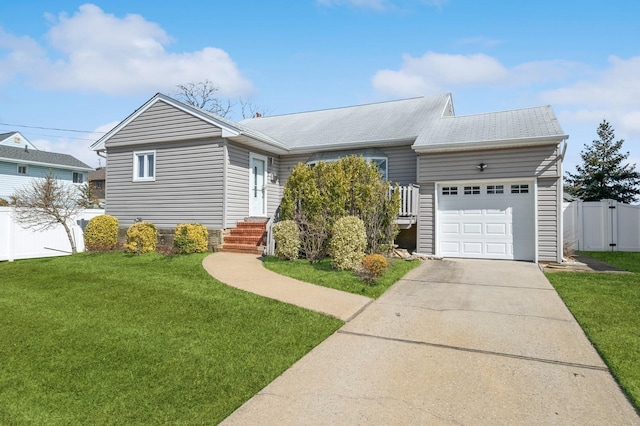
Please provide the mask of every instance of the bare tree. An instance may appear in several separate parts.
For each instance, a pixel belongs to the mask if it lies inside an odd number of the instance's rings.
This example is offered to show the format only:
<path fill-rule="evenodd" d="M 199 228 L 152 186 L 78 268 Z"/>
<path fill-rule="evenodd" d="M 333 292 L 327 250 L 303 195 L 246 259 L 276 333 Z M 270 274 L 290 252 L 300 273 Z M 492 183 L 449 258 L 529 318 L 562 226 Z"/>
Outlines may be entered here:
<path fill-rule="evenodd" d="M 200 82 L 193 82 L 177 85 L 178 92 L 176 94 L 178 99 L 189 105 L 208 111 L 220 116 L 225 117 L 230 114 L 234 105 L 230 100 L 217 97 L 216 94 L 220 91 L 219 87 L 207 79 Z"/>
<path fill-rule="evenodd" d="M 177 85 L 177 90 L 176 95 L 177 99 L 189 105 L 208 111 L 225 118 L 229 118 L 235 114 L 237 105 L 240 104 L 240 112 L 241 118 L 248 118 L 259 117 L 271 113 L 268 109 L 260 107 L 249 100 L 239 98 L 235 101 L 217 96 L 221 88 L 205 78 L 204 81 L 181 84 Z"/>
<path fill-rule="evenodd" d="M 77 252 L 75 243 L 68 223 L 74 219 L 82 208 L 79 202 L 80 195 L 78 189 L 72 185 L 65 184 L 58 180 L 50 170 L 40 179 L 34 179 L 22 188 L 14 191 L 10 198 L 10 204 L 13 209 L 15 218 L 23 227 L 41 231 L 49 229 L 59 224 L 64 228 L 70 243 L 73 255 Z"/>

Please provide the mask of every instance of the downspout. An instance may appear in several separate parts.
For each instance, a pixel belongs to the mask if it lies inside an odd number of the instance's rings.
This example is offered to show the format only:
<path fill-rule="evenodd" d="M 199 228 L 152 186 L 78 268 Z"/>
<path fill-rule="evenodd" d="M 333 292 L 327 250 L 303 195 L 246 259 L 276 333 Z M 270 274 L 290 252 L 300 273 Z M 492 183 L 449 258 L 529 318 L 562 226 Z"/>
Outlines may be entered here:
<path fill-rule="evenodd" d="M 559 209 L 558 216 L 558 233 L 559 249 L 558 262 L 562 263 L 565 259 L 564 258 L 564 219 L 563 217 L 564 213 L 563 209 L 564 199 L 564 169 L 563 165 L 568 145 L 565 138 L 561 141 L 563 142 L 562 152 L 560 156 L 559 173 L 559 182 L 558 195 L 559 199 L 558 208 Z"/>

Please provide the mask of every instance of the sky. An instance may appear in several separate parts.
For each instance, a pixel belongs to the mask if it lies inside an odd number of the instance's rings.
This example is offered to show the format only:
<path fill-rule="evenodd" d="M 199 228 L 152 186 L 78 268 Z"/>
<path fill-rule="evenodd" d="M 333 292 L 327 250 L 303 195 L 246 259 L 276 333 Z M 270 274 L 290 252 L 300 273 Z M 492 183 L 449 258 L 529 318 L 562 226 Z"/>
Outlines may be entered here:
<path fill-rule="evenodd" d="M 137 1 L 76 1 L 27 0 L 0 2 L 0 133 L 19 131 L 40 149 L 70 154 L 94 167 L 106 164 L 88 147 L 158 92 L 175 97 L 178 84 L 209 80 L 219 87 L 219 96 L 248 101 L 268 116 L 451 92 L 456 116 L 545 105 L 552 105 L 564 131 L 569 135 L 565 170 L 574 172 L 582 150 L 596 138 L 597 125 L 607 119 L 630 154 L 629 162 L 640 164 L 640 2 L 625 0 L 596 1 L 588 0 L 489 1 L 467 0 L 183 0 L 179 2 Z"/>

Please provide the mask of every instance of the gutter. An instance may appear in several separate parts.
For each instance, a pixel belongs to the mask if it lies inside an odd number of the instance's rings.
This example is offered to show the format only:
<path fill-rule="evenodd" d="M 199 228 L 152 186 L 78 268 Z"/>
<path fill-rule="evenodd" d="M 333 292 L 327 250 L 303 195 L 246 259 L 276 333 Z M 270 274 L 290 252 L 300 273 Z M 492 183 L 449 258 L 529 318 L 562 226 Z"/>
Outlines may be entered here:
<path fill-rule="evenodd" d="M 417 145 L 414 143 L 411 147 L 418 153 L 433 153 L 457 151 L 467 151 L 483 149 L 513 148 L 534 145 L 556 144 L 560 141 L 566 140 L 569 135 L 558 135 L 552 137 L 548 136 L 540 137 L 521 138 L 489 141 L 468 141 L 455 143 L 428 145 Z"/>

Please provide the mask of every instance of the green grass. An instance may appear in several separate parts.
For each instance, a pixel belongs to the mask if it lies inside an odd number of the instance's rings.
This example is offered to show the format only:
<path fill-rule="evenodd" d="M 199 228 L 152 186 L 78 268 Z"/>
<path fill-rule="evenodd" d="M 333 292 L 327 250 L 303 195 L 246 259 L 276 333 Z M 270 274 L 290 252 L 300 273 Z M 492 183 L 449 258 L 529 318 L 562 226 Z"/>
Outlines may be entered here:
<path fill-rule="evenodd" d="M 560 295 L 606 363 L 634 405 L 636 410 L 640 410 L 640 253 L 614 252 L 584 252 L 583 254 L 596 258 L 623 269 L 633 272 L 633 274 L 573 273 L 569 272 L 555 273 L 548 273 L 547 277 Z"/>
<path fill-rule="evenodd" d="M 419 260 L 408 261 L 397 259 L 390 259 L 390 266 L 380 278 L 376 279 L 373 285 L 366 284 L 351 271 L 340 271 L 331 268 L 331 259 L 325 259 L 316 263 L 311 263 L 303 259 L 291 261 L 281 260 L 275 257 L 266 257 L 263 262 L 265 267 L 277 273 L 311 283 L 369 297 L 376 299 L 381 295 L 393 284 L 401 278 L 408 272 L 420 264 Z"/>
<path fill-rule="evenodd" d="M 223 419 L 343 324 L 339 320 L 228 287 L 209 276 L 200 265 L 205 254 L 169 257 L 153 254 L 133 256 L 122 253 L 86 254 L 64 257 L 0 263 L 0 424 L 215 424 Z"/>

